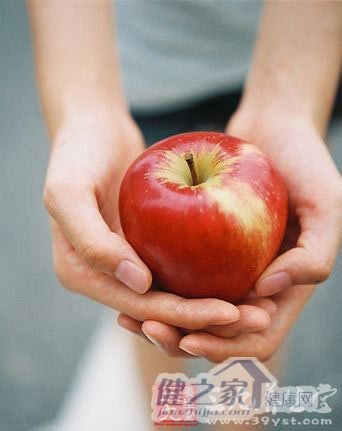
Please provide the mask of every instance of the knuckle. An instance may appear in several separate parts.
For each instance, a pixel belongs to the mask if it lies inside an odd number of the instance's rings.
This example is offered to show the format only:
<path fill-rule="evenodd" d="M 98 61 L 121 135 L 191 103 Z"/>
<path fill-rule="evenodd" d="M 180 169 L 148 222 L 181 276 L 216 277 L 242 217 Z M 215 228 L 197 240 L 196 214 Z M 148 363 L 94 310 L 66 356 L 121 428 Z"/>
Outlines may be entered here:
<path fill-rule="evenodd" d="M 55 273 L 60 285 L 65 289 L 73 293 L 79 293 L 79 289 L 72 283 L 69 277 L 67 272 L 64 268 L 60 266 L 56 260 L 53 261 L 54 271 Z"/>
<path fill-rule="evenodd" d="M 328 259 L 324 259 L 326 260 L 320 260 L 314 263 L 314 278 L 316 283 L 320 283 L 326 280 L 330 275 L 332 271 L 332 262 Z"/>
<path fill-rule="evenodd" d="M 104 255 L 103 250 L 96 245 L 92 243 L 88 243 L 88 244 L 82 246 L 79 250 L 80 254 L 82 258 L 89 266 L 94 267 L 96 268 L 100 266 L 101 262 L 103 261 Z"/>
<path fill-rule="evenodd" d="M 52 216 L 57 211 L 61 195 L 64 196 L 67 191 L 71 189 L 69 183 L 62 181 L 64 182 L 53 182 L 55 183 L 47 182 L 45 185 L 43 193 L 43 201 L 46 209 Z"/>

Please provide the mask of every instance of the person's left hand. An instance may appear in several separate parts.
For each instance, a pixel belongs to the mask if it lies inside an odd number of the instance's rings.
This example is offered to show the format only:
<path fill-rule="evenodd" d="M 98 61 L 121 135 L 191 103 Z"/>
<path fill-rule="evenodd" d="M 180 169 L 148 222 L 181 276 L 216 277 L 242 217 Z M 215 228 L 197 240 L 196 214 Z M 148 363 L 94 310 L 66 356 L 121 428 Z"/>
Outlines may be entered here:
<path fill-rule="evenodd" d="M 330 273 L 337 254 L 342 232 L 341 213 L 342 202 L 341 179 L 321 137 L 310 122 L 291 117 L 291 115 L 275 115 L 271 113 L 251 120 L 249 115 L 235 115 L 227 128 L 227 132 L 255 144 L 263 151 L 270 156 L 280 170 L 289 192 L 290 215 L 284 240 L 278 256 L 260 276 L 256 284 L 256 291 L 259 296 L 274 295 L 269 298 L 252 298 L 238 306 L 240 310 L 240 320 L 232 324 L 218 327 L 211 326 L 200 331 L 185 331 L 181 328 L 175 328 L 156 321 L 137 322 L 121 314 L 118 319 L 120 325 L 140 335 L 146 336 L 152 341 L 162 347 L 171 355 L 181 355 L 185 352 L 219 362 L 230 356 L 254 356 L 264 361 L 272 356 L 284 338 L 313 291 L 313 285 L 326 279 Z M 269 320 L 258 318 L 258 309 L 269 314 Z M 251 300 L 253 305 L 253 313 L 249 309 Z"/>

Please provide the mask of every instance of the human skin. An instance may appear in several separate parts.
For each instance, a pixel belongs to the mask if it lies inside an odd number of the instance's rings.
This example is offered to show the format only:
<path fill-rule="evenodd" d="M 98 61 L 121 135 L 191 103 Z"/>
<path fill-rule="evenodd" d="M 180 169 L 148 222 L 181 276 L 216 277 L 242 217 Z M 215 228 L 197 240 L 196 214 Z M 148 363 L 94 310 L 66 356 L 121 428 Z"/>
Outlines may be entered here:
<path fill-rule="evenodd" d="M 149 270 L 122 236 L 118 215 L 117 194 L 123 174 L 128 166 L 144 148 L 142 136 L 129 114 L 121 87 L 118 65 L 113 44 L 114 36 L 109 2 L 58 2 L 30 1 L 29 6 L 35 51 L 37 75 L 43 109 L 52 145 L 44 193 L 44 201 L 50 215 L 54 265 L 62 285 L 71 291 L 80 293 L 121 312 L 139 321 L 154 320 L 191 329 L 199 329 L 212 325 L 226 324 L 240 319 L 240 313 L 251 316 L 244 326 L 254 330 L 266 328 L 271 323 L 267 307 L 272 301 L 256 300 L 251 304 L 237 307 L 224 301 L 212 298 L 191 301 L 165 292 L 147 291 L 151 283 L 151 275 Z M 127 268 L 119 268 L 122 261 L 130 262 Z"/>
<path fill-rule="evenodd" d="M 289 191 L 292 214 L 285 252 L 262 274 L 256 285 L 256 294 L 238 306 L 216 299 L 186 299 L 165 292 L 147 291 L 151 284 L 151 273 L 122 236 L 117 209 L 117 193 L 123 173 L 130 163 L 143 150 L 143 141 L 140 133 L 130 116 L 121 87 L 119 67 L 115 49 L 109 2 L 47 2 L 38 0 L 28 2 L 32 25 L 38 80 L 43 108 L 52 144 L 52 148 L 44 194 L 44 198 L 51 220 L 54 263 L 61 284 L 73 292 L 80 293 L 121 312 L 118 321 L 124 327 L 160 345 L 171 355 L 199 355 L 216 362 L 231 356 L 255 356 L 263 360 L 271 356 L 280 344 L 313 290 L 312 285 L 326 279 L 330 274 L 341 237 L 341 221 L 342 195 L 341 180 L 322 140 L 328 119 L 340 69 L 342 2 L 271 2 L 267 4 L 252 67 L 240 107 L 227 127 L 227 131 L 254 143 L 271 156 L 283 175 Z M 271 299 L 256 296 L 274 295 Z"/>
<path fill-rule="evenodd" d="M 271 296 L 277 308 L 269 328 L 255 333 L 244 334 L 245 329 L 239 331 L 241 320 L 226 327 L 211 328 L 184 336 L 184 332 L 155 321 L 145 321 L 142 325 L 123 316 L 118 319 L 125 327 L 129 327 L 137 333 L 142 331 L 174 355 L 180 355 L 182 350 L 218 363 L 230 356 L 255 356 L 263 360 L 272 356 L 282 342 L 303 307 L 314 290 L 314 285 L 323 281 L 330 275 L 341 240 L 342 224 L 342 190 L 341 177 L 323 141 L 341 68 L 342 50 L 342 2 L 268 2 L 265 7 L 251 68 L 239 109 L 228 123 L 226 131 L 230 134 L 241 137 L 256 145 L 272 159 L 282 174 L 289 192 L 290 216 L 287 233 L 280 255 L 261 275 L 255 286 L 257 296 Z"/>

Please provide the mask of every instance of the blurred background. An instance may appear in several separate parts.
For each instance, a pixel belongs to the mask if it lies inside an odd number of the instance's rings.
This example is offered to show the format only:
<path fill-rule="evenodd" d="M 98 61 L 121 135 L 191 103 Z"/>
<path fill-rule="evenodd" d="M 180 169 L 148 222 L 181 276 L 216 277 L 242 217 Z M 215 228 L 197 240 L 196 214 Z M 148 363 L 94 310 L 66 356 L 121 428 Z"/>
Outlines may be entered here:
<path fill-rule="evenodd" d="M 103 308 L 83 298 L 67 293 L 59 287 L 51 263 L 49 229 L 41 198 L 49 149 L 46 133 L 42 121 L 36 94 L 28 28 L 24 1 L 1 1 L 0 2 L 0 283 L 0 431 L 17 431 L 26 430 L 50 420 L 56 415 L 87 344 Z M 334 411 L 328 416 L 334 421 L 329 430 L 339 430 L 342 422 L 342 330 L 341 288 L 342 284 L 342 260 L 340 255 L 334 274 L 318 291 L 305 310 L 295 328 L 290 335 L 290 357 L 283 385 L 317 385 L 321 383 L 328 383 L 340 391 L 327 401 Z M 342 167 L 342 116 L 335 116 L 329 134 L 329 143 L 337 165 Z"/>

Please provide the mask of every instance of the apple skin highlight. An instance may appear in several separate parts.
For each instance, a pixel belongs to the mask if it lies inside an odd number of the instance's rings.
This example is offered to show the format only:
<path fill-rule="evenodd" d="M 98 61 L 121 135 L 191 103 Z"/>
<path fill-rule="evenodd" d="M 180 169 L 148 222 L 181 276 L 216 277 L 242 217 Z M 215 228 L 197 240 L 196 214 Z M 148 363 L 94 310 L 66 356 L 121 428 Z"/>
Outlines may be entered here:
<path fill-rule="evenodd" d="M 137 158 L 128 169 L 121 184 L 119 200 L 120 220 L 125 237 L 152 271 L 155 285 L 159 288 L 189 298 L 215 297 L 234 303 L 244 299 L 252 289 L 258 277 L 275 257 L 281 244 L 287 224 L 288 202 L 286 187 L 279 173 L 270 160 L 256 147 L 238 138 L 215 132 L 194 132 L 172 136 L 153 145 Z M 193 179 L 186 160 L 190 153 L 193 158 L 198 184 L 193 186 Z"/>

